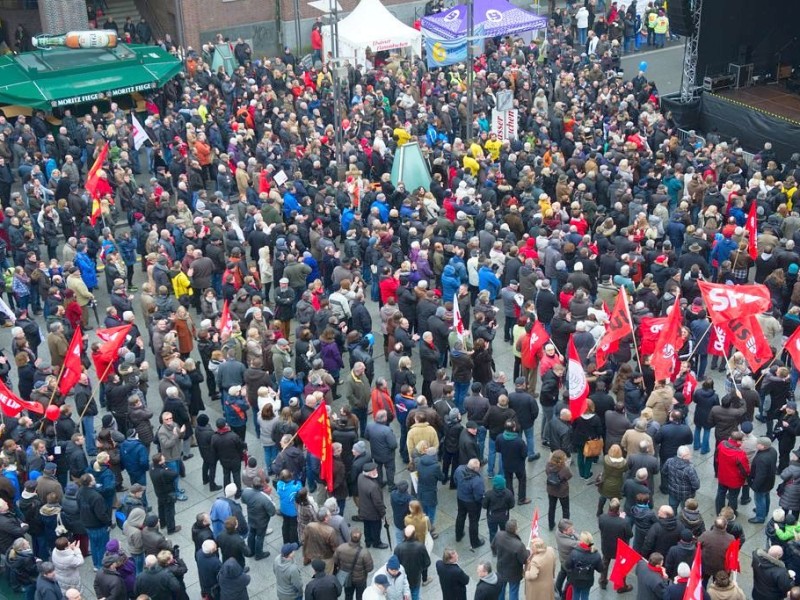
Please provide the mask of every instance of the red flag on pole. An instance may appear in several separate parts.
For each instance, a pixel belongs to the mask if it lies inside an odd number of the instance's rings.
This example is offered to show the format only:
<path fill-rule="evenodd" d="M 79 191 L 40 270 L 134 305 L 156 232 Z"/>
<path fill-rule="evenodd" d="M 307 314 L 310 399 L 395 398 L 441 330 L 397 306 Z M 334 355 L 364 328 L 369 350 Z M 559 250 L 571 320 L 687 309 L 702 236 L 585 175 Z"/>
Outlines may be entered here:
<path fill-rule="evenodd" d="M 61 368 L 61 375 L 59 383 L 59 391 L 62 395 L 66 395 L 78 382 L 83 371 L 83 367 L 81 360 L 82 332 L 78 326 L 75 331 L 70 342 L 64 361 Z"/>
<path fill-rule="evenodd" d="M 464 327 L 462 318 L 460 312 L 458 301 L 458 296 L 455 292 L 453 300 L 453 322 L 454 330 L 459 337 L 459 338 L 463 338 L 464 332 Z"/>
<path fill-rule="evenodd" d="M 531 529 L 529 541 L 529 545 L 532 540 L 540 537 L 539 532 L 539 512 L 538 507 L 536 507 L 533 514 L 531 524 Z"/>
<path fill-rule="evenodd" d="M 752 370 L 755 371 L 772 357 L 772 351 L 760 325 L 756 317 L 752 315 L 732 320 L 721 326 L 726 330 L 727 337 L 731 339 L 733 344 L 744 356 Z"/>
<path fill-rule="evenodd" d="M 573 334 L 569 336 L 568 349 L 568 363 L 567 372 L 569 395 L 569 408 L 572 414 L 573 421 L 581 416 L 586 410 L 589 391 L 589 385 L 578 353 L 573 341 Z"/>
<path fill-rule="evenodd" d="M 90 215 L 90 222 L 93 227 L 101 217 L 102 216 L 101 205 L 98 199 L 92 199 L 92 207 Z M 101 260 L 103 258 L 101 255 Z"/>
<path fill-rule="evenodd" d="M 108 156 L 109 144 L 110 143 L 106 142 L 94 162 L 88 173 L 85 187 L 92 199 L 96 199 L 104 196 L 104 195 L 113 191 L 107 180 L 100 177 L 99 173 Z M 92 212 L 94 215 L 94 206 Z"/>
<path fill-rule="evenodd" d="M 641 319 L 639 327 L 640 344 L 639 349 L 640 353 L 644 356 L 650 355 L 654 352 L 658 338 L 666 323 L 668 317 L 646 317 Z"/>
<path fill-rule="evenodd" d="M 724 562 L 724 570 L 740 572 L 741 571 L 741 567 L 739 559 L 739 555 L 741 546 L 740 539 L 735 538 L 730 544 L 726 550 Z"/>
<path fill-rule="evenodd" d="M 689 371 L 686 375 L 682 392 L 684 399 L 684 403 L 687 405 L 692 402 L 693 394 L 696 390 L 698 385 L 698 382 L 696 377 L 692 371 Z"/>
<path fill-rule="evenodd" d="M 674 372 L 679 350 L 681 346 L 681 325 L 682 317 L 680 307 L 680 298 L 676 296 L 672 310 L 667 317 L 667 322 L 659 334 L 651 361 L 651 365 L 655 371 L 655 380 L 670 380 Z"/>
<path fill-rule="evenodd" d="M 784 346 L 786 350 L 792 358 L 793 364 L 798 368 L 800 368 L 800 326 L 794 332 L 787 340 Z"/>
<path fill-rule="evenodd" d="M 13 393 L 4 383 L 0 378 L 0 409 L 7 417 L 17 417 L 22 410 L 26 409 L 39 414 L 44 414 L 44 407 L 38 402 L 32 402 L 24 400 Z"/>
<path fill-rule="evenodd" d="M 619 293 L 613 309 L 609 317 L 609 321 L 605 333 L 599 342 L 596 353 L 596 361 L 597 369 L 602 369 L 606 362 L 608 354 L 614 351 L 615 347 L 622 338 L 632 333 L 628 310 L 627 296 L 623 287 Z"/>
<path fill-rule="evenodd" d="M 624 586 L 626 577 L 635 567 L 637 563 L 644 559 L 641 555 L 630 547 L 627 543 L 618 537 L 617 544 L 616 555 L 611 573 L 609 579 L 613 586 L 614 590 L 618 590 Z"/>
<path fill-rule="evenodd" d="M 320 473 L 320 479 L 326 482 L 328 492 L 333 492 L 333 456 L 331 428 L 326 405 L 324 400 L 308 417 L 298 430 L 297 435 L 303 442 L 307 451 L 318 458 L 321 462 Z"/>
<path fill-rule="evenodd" d="M 126 325 L 112 328 L 98 330 L 96 335 L 105 341 L 91 357 L 95 367 L 100 382 L 106 381 L 113 364 L 118 359 L 118 351 L 125 341 L 127 336 L 133 325 Z"/>
<path fill-rule="evenodd" d="M 749 234 L 748 245 L 748 249 L 749 255 L 752 260 L 756 260 L 758 255 L 757 244 L 758 231 L 757 210 L 757 203 L 754 199 L 751 204 L 750 210 L 749 210 L 746 222 L 746 228 Z"/>
<path fill-rule="evenodd" d="M 529 335 L 529 351 L 532 356 L 539 352 L 540 349 L 548 342 L 550 338 L 543 324 L 539 320 L 534 320 L 532 328 Z"/>
<path fill-rule="evenodd" d="M 220 334 L 226 333 L 230 334 L 232 330 L 232 325 L 228 300 L 225 300 L 224 302 L 219 324 Z"/>
<path fill-rule="evenodd" d="M 768 288 L 763 284 L 743 285 L 712 284 L 701 280 L 698 283 L 709 316 L 714 324 L 723 325 L 728 321 L 750 315 L 755 315 L 767 311 L 771 306 L 771 296 Z"/>
<path fill-rule="evenodd" d="M 724 329 L 717 325 L 712 324 L 709 336 L 708 354 L 716 356 L 727 356 L 730 345 L 729 339 Z"/>
<path fill-rule="evenodd" d="M 701 549 L 699 544 L 697 544 L 688 582 L 684 593 L 683 600 L 704 600 L 704 590 L 702 584 L 702 566 Z"/>

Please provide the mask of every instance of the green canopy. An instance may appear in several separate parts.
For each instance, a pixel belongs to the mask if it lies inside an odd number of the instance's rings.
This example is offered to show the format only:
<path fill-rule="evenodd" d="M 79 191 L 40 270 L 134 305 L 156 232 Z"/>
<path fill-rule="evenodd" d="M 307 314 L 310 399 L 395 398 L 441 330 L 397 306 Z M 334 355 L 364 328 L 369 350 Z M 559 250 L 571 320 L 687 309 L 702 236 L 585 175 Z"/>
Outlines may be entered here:
<path fill-rule="evenodd" d="M 409 142 L 397 148 L 391 174 L 391 183 L 394 185 L 401 181 L 405 184 L 407 190 L 412 190 L 421 187 L 426 190 L 430 190 L 431 177 L 426 162 L 419 145 L 417 142 Z"/>
<path fill-rule="evenodd" d="M 80 49 L 54 48 L 0 57 L 0 103 L 44 109 L 97 101 L 116 96 L 154 89 L 161 86 L 182 70 L 182 62 L 157 46 L 133 45 L 119 45 L 112 49 Z"/>

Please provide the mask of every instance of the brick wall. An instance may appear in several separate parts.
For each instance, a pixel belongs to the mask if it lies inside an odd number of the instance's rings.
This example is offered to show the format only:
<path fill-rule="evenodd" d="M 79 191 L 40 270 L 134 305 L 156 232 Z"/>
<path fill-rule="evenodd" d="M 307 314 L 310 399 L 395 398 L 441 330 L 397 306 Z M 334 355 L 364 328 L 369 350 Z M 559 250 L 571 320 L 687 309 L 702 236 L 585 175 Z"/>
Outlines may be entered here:
<path fill-rule="evenodd" d="M 8 44 L 9 48 L 13 48 L 14 32 L 18 24 L 22 24 L 31 36 L 42 33 L 42 28 L 39 10 L 3 9 L 0 15 L 5 31 L 6 38 L 4 41 Z"/>

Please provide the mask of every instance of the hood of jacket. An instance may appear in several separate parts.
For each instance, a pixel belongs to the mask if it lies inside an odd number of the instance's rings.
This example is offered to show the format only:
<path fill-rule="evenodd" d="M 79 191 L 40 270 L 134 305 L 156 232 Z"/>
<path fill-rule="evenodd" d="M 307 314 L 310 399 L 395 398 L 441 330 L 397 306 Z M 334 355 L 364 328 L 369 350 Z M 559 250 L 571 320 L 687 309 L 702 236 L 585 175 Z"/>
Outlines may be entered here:
<path fill-rule="evenodd" d="M 496 572 L 492 572 L 485 576 L 480 578 L 480 580 L 488 584 L 489 584 L 493 585 L 498 583 L 498 578 Z"/>
<path fill-rule="evenodd" d="M 677 520 L 675 516 L 671 516 L 669 517 L 658 517 L 658 520 L 664 530 L 669 531 L 674 531 L 678 525 Z"/>
<path fill-rule="evenodd" d="M 243 572 L 243 568 L 235 558 L 228 558 L 225 562 L 221 568 L 221 574 L 226 578 L 231 579 L 235 579 L 239 577 Z"/>
<path fill-rule="evenodd" d="M 132 527 L 141 529 L 143 527 L 147 512 L 142 508 L 137 507 L 132 509 L 128 516 L 126 520 L 126 526 L 128 523 Z"/>

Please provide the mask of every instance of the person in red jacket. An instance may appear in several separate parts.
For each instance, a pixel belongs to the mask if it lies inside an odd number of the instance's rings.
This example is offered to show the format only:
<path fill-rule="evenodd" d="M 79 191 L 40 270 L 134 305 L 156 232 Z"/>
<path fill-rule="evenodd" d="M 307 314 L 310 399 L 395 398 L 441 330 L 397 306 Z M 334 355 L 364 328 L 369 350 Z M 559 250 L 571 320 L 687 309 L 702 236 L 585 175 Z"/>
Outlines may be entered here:
<path fill-rule="evenodd" d="M 323 40 L 321 33 L 321 23 L 317 22 L 312 28 L 311 33 L 311 45 L 313 52 L 313 63 L 315 67 L 318 61 L 322 62 Z"/>
<path fill-rule="evenodd" d="M 740 490 L 746 482 L 750 472 L 750 466 L 748 458 L 745 452 L 741 447 L 744 434 L 740 431 L 734 431 L 729 439 L 719 443 L 716 457 L 718 478 L 718 486 L 715 504 L 717 515 L 726 504 L 726 495 L 728 505 L 737 511 Z"/>

